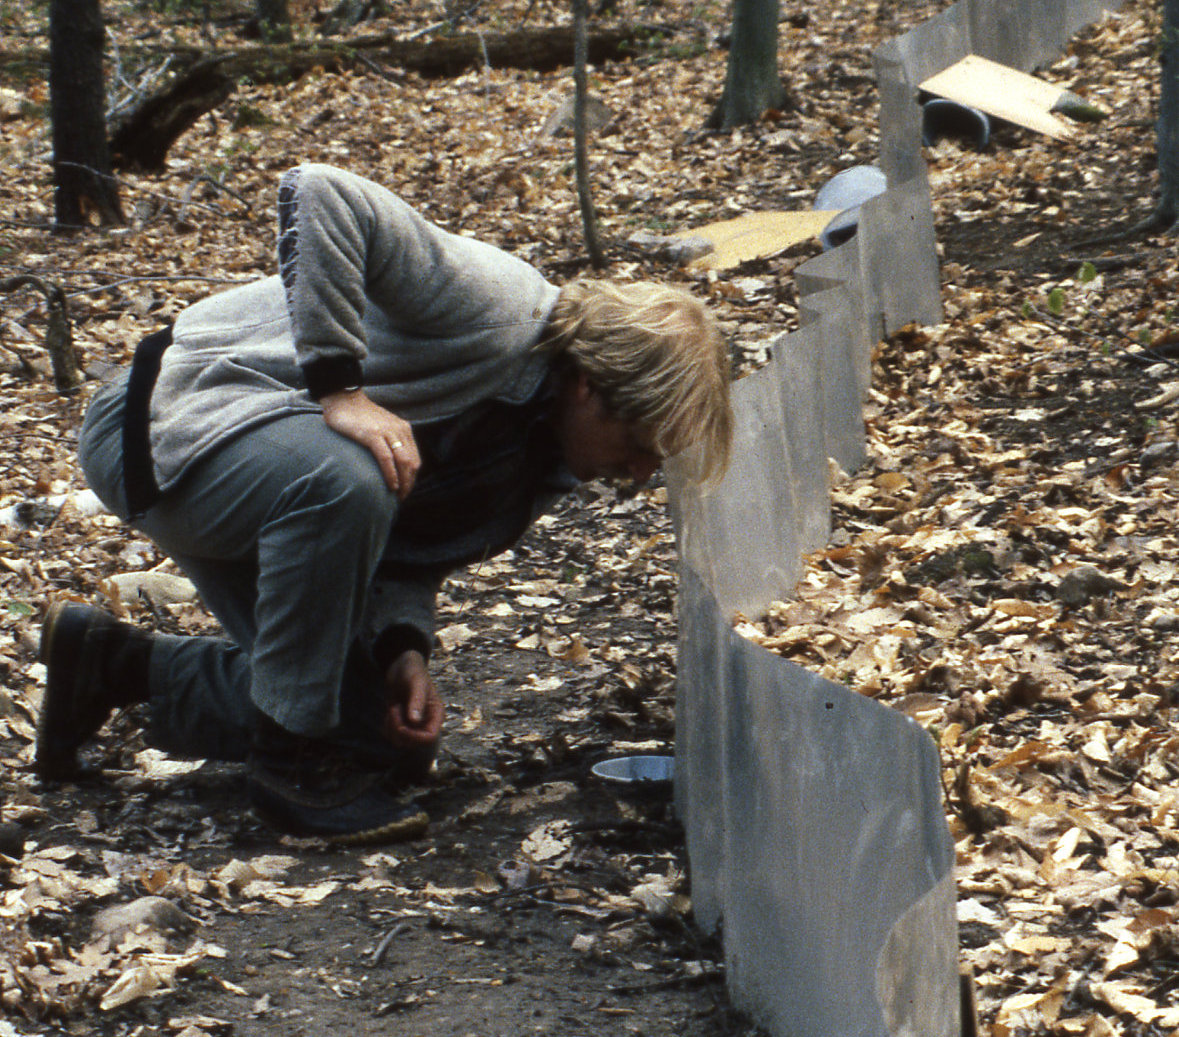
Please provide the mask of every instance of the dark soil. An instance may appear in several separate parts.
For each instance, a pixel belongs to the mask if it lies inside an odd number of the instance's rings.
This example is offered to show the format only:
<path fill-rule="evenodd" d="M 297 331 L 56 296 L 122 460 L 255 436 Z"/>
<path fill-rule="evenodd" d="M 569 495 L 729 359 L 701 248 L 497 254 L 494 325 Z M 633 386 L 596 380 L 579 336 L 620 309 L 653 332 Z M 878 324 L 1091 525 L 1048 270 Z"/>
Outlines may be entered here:
<path fill-rule="evenodd" d="M 99 747 L 104 776 L 83 784 L 45 787 L 43 820 L 30 835 L 38 844 L 74 847 L 97 876 L 113 850 L 211 875 L 232 861 L 292 852 L 299 861 L 281 880 L 294 889 L 334 880 L 341 888 L 312 908 L 198 899 L 185 905 L 199 918 L 199 936 L 228 950 L 224 959 L 208 959 L 168 997 L 61 1024 L 73 1033 L 162 1033 L 170 1020 L 194 1015 L 217 1021 L 208 1032 L 279 1035 L 407 1032 L 469 1034 L 571 1033 L 705 1035 L 749 1032 L 727 1003 L 716 943 L 695 932 L 680 911 L 651 914 L 628 898 L 633 888 L 652 876 L 669 877 L 671 888 L 687 891 L 682 835 L 667 792 L 626 799 L 588 773 L 591 764 L 635 742 L 643 752 L 672 750 L 671 537 L 654 488 L 627 502 L 589 488 L 517 547 L 515 565 L 461 574 L 449 583 L 439 626 L 459 621 L 473 632 L 459 649 L 439 656 L 434 672 L 447 706 L 447 734 L 436 777 L 417 797 L 435 821 L 425 838 L 380 850 L 389 888 L 357 889 L 373 872 L 374 848 L 344 849 L 279 838 L 253 820 L 241 797 L 240 768 L 218 763 L 169 779 L 145 779 L 119 764 L 142 746 L 134 713 L 117 718 Z M 84 943 L 97 908 L 145 894 L 141 873 L 79 914 L 46 912 L 37 920 L 38 937 Z M 521 848 L 529 834 L 548 821 L 566 823 L 570 849 L 554 861 L 529 865 Z M 589 657 L 579 663 L 512 646 L 534 634 L 547 638 L 573 632 Z M 521 597 L 543 601 L 497 619 L 492 606 Z"/>

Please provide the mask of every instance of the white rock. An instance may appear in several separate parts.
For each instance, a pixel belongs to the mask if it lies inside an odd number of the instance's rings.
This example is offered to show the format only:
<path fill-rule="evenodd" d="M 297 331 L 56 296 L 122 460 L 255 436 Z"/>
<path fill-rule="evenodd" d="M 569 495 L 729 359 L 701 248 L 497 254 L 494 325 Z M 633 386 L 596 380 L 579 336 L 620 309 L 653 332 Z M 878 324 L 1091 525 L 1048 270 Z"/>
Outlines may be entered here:
<path fill-rule="evenodd" d="M 83 517 L 91 517 L 102 514 L 109 514 L 109 510 L 92 490 L 86 489 L 73 495 L 71 499 L 72 506 L 76 513 Z"/>
<path fill-rule="evenodd" d="M 196 590 L 191 581 L 182 576 L 152 570 L 140 572 L 131 572 L 112 575 L 108 580 L 118 591 L 121 600 L 126 603 L 134 602 L 145 596 L 157 605 L 177 604 L 191 601 L 196 598 Z"/>
<path fill-rule="evenodd" d="M 1161 631 L 1168 631 L 1179 629 L 1179 614 L 1169 609 L 1154 609 L 1146 619 L 1145 624 L 1153 629 Z"/>
<path fill-rule="evenodd" d="M 191 933 L 196 927 L 195 921 L 170 900 L 159 896 L 146 896 L 126 904 L 117 905 L 103 910 L 95 917 L 92 927 L 92 935 L 96 938 L 105 937 L 112 948 L 117 945 L 125 935 L 143 929 L 169 936 Z"/>

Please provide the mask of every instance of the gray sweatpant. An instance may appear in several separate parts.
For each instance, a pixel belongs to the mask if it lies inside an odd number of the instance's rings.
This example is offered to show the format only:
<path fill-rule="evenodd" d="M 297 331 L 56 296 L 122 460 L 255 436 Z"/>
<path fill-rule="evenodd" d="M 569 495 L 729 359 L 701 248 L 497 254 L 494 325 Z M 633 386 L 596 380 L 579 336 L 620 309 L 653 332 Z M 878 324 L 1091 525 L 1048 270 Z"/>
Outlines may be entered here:
<path fill-rule="evenodd" d="M 159 636 L 153 647 L 150 665 L 150 744 L 175 755 L 242 760 L 248 751 L 251 716 L 255 707 L 294 733 L 332 739 L 391 765 L 412 763 L 379 736 L 385 707 L 382 675 L 358 638 L 374 573 L 397 512 L 398 500 L 388 489 L 368 451 L 328 428 L 320 415 L 288 415 L 247 431 L 202 460 L 134 524 L 182 567 L 229 638 Z M 127 520 L 122 454 L 124 374 L 98 391 L 87 412 L 78 447 L 81 464 L 91 487 L 112 511 Z"/>

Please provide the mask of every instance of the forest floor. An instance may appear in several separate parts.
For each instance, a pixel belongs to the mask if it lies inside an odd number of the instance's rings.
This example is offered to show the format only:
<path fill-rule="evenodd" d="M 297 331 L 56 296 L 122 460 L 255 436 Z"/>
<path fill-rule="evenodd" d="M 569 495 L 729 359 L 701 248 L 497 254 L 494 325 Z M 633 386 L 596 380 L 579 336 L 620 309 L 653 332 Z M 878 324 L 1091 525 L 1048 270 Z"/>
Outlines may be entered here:
<path fill-rule="evenodd" d="M 506 555 L 455 576 L 444 589 L 435 673 L 449 709 L 439 772 L 419 796 L 434 822 L 424 838 L 392 847 L 345 851 L 275 836 L 248 814 L 237 767 L 167 759 L 144 747 L 134 711 L 116 717 L 95 746 L 105 777 L 82 785 L 42 785 L 29 770 L 33 724 L 45 673 L 35 653 L 41 617 L 57 597 L 103 602 L 150 628 L 194 632 L 213 628 L 200 605 L 122 600 L 111 577 L 174 568 L 137 534 L 88 509 L 73 449 L 91 382 L 76 399 L 55 393 L 42 349 L 44 309 L 36 294 L 0 296 L 0 738 L 2 815 L 24 839 L 0 869 L 0 1033 L 280 1035 L 358 1033 L 737 1035 L 755 1030 L 727 1001 L 720 945 L 693 930 L 683 838 L 666 799 L 627 799 L 588 775 L 592 762 L 625 752 L 670 751 L 674 739 L 675 545 L 658 481 L 631 501 L 589 484 Z M 836 483 L 832 546 L 811 558 L 798 598 L 741 627 L 751 638 L 916 716 L 941 743 L 958 857 L 964 962 L 974 970 L 983 1025 L 994 1033 L 1149 1034 L 1173 1032 L 1179 962 L 1175 690 L 1179 686 L 1176 504 L 1176 268 L 1168 239 L 1086 247 L 1093 233 L 1149 211 L 1154 177 L 1157 4 L 1136 0 L 1078 37 L 1044 76 L 1102 103 L 1112 114 L 1063 144 L 1005 125 L 981 154 L 951 141 L 927 149 L 941 254 L 946 323 L 894 334 L 878 351 L 867 413 L 870 463 Z M 76 342 L 91 374 L 127 360 L 138 339 L 211 290 L 273 271 L 273 200 L 280 171 L 299 161 L 330 161 L 388 184 L 442 225 L 483 237 L 533 262 L 557 283 L 586 271 L 568 138 L 539 132 L 571 87 L 571 75 L 488 68 L 434 80 L 371 62 L 347 72 L 313 72 L 286 86 L 245 84 L 179 140 L 162 174 L 120 174 L 128 227 L 54 235 L 44 70 L 6 62 L 0 76 L 0 276 L 33 272 L 68 289 Z M 612 276 L 669 279 L 712 301 L 742 367 L 760 362 L 774 336 L 798 326 L 792 269 L 819 250 L 815 241 L 719 275 L 681 269 L 628 243 L 639 230 L 666 233 L 761 209 L 806 208 L 830 175 L 878 155 L 872 49 L 946 6 L 938 2 L 806 0 L 782 22 L 781 63 L 793 102 L 758 125 L 726 135 L 700 129 L 724 82 L 727 5 L 718 0 L 617 1 L 613 16 L 680 26 L 671 41 L 592 71 L 591 88 L 614 115 L 591 142 L 592 179 Z M 242 11 L 213 3 L 204 24 L 181 7 L 107 3 L 111 60 L 122 80 L 136 79 L 135 47 L 147 41 L 233 46 L 244 24 Z M 564 3 L 485 0 L 465 17 L 483 31 L 564 21 Z M 137 933 L 113 931 L 107 910 L 152 895 L 183 911 Z M 46 46 L 43 8 L 0 8 L 7 48 Z M 415 33 L 440 21 L 442 4 L 416 0 L 358 31 Z M 294 3 L 297 32 L 314 33 L 312 8 Z"/>

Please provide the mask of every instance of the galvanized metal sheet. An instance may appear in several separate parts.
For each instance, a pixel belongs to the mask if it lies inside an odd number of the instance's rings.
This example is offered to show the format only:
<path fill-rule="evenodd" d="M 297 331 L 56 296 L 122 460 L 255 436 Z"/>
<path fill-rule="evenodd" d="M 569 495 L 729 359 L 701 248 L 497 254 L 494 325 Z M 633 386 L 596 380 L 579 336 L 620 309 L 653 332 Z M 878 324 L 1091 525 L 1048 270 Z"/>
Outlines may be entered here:
<path fill-rule="evenodd" d="M 777 1037 L 951 1037 L 959 1030 L 952 847 L 942 810 L 937 751 L 929 737 L 904 716 L 767 653 L 732 632 L 734 607 L 753 615 L 781 593 L 798 563 L 797 554 L 826 537 L 827 448 L 858 420 L 864 343 L 881 328 L 940 319 L 925 177 L 915 84 L 968 53 L 972 34 L 1000 51 L 1021 35 L 1034 36 L 1019 61 L 1064 39 L 1115 2 L 1028 0 L 1028 9 L 1045 15 L 1031 30 L 1014 0 L 965 0 L 875 54 L 882 99 L 882 160 L 891 191 L 863 207 L 857 237 L 797 271 L 805 311 L 802 330 L 773 341 L 771 365 L 734 389 L 739 416 L 735 467 L 717 489 L 705 495 L 687 487 L 674 460 L 668 474 L 681 557 L 679 612 L 680 664 L 677 705 L 676 800 L 687 831 L 696 919 L 710 930 L 723 920 L 730 985 L 736 1000 Z M 823 383 L 833 376 L 846 381 L 833 393 Z M 1003 27 L 989 25 L 991 15 L 1015 20 Z"/>
<path fill-rule="evenodd" d="M 928 185 L 924 178 L 894 185 L 888 192 L 865 203 L 861 209 L 858 242 L 865 312 L 879 315 L 872 339 L 873 343 L 911 322 L 937 324 L 942 318 L 941 292 L 935 228 Z"/>
<path fill-rule="evenodd" d="M 887 1034 L 884 1010 L 876 996 L 878 960 L 899 919 L 951 872 L 953 849 L 942 811 L 938 753 L 929 736 L 908 717 L 772 655 L 730 633 L 724 691 L 724 864 L 722 875 L 727 963 L 732 990 L 741 1005 L 777 1034 Z M 906 969 L 903 982 L 921 999 L 944 1003 L 948 990 L 958 991 L 952 935 L 948 955 L 923 963 L 923 974 Z"/>

